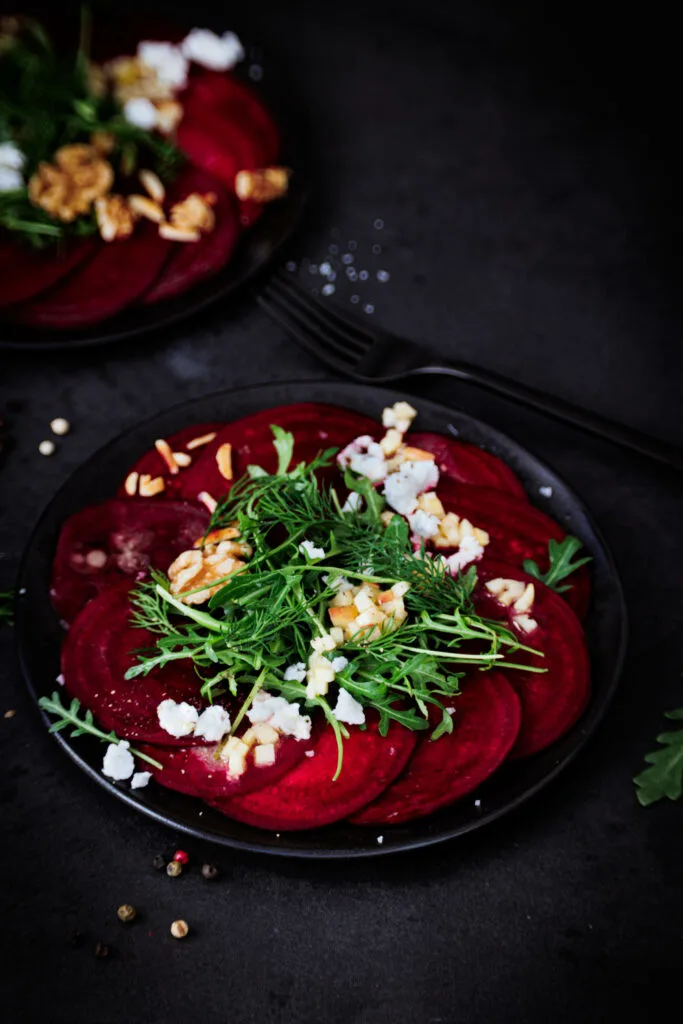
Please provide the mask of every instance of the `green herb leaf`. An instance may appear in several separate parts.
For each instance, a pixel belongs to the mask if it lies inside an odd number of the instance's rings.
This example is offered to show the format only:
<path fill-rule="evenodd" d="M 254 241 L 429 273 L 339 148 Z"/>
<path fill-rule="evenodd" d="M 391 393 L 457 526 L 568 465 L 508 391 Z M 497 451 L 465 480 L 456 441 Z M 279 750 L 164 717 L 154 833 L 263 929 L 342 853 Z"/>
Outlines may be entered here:
<path fill-rule="evenodd" d="M 293 434 L 276 425 L 271 425 L 271 430 L 274 436 L 274 446 L 278 455 L 278 460 L 277 475 L 282 476 L 286 474 L 293 458 L 294 446 L 294 438 Z"/>
<path fill-rule="evenodd" d="M 665 797 L 675 801 L 683 796 L 683 728 L 678 730 L 661 733 L 655 739 L 663 746 L 645 756 L 645 760 L 650 766 L 634 778 L 637 798 L 641 805 L 647 806 Z M 666 713 L 666 718 L 683 722 L 683 707 Z"/>
<path fill-rule="evenodd" d="M 11 590 L 0 592 L 0 625 L 12 626 L 14 622 L 14 592 Z"/>
<path fill-rule="evenodd" d="M 583 546 L 580 540 L 572 536 L 567 536 L 561 543 L 553 539 L 549 540 L 549 551 L 550 567 L 546 573 L 542 573 L 539 566 L 535 561 L 527 559 L 524 563 L 525 572 L 542 582 L 547 586 L 559 593 L 565 592 L 571 589 L 571 584 L 560 586 L 561 581 L 592 560 L 590 555 L 572 562 L 573 557 Z"/>

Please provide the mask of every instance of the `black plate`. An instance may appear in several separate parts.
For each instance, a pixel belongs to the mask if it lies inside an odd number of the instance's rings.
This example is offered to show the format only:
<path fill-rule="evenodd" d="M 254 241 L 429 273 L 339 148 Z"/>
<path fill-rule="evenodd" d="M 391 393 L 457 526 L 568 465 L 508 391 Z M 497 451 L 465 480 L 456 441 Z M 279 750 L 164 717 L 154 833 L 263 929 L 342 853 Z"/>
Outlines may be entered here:
<path fill-rule="evenodd" d="M 257 86 L 242 72 L 242 77 L 271 110 L 282 132 L 281 163 L 293 170 L 288 193 L 284 198 L 266 207 L 258 221 L 243 233 L 231 258 L 224 268 L 211 278 L 198 284 L 186 292 L 150 306 L 132 306 L 120 314 L 81 330 L 54 330 L 30 327 L 4 320 L 0 310 L 0 350 L 59 350 L 103 345 L 160 330 L 194 315 L 217 301 L 227 299 L 264 271 L 290 238 L 301 220 L 307 197 L 306 160 L 301 128 L 291 117 L 291 110 L 283 108 L 282 97 L 291 95 L 291 90 L 282 88 L 282 77 L 269 62 L 264 81 Z"/>
<path fill-rule="evenodd" d="M 555 473 L 505 435 L 463 413 L 420 400 L 420 429 L 453 433 L 503 458 L 522 480 L 531 499 L 582 540 L 592 557 L 593 597 L 586 629 L 594 674 L 591 702 L 579 722 L 550 748 L 526 760 L 506 765 L 473 795 L 428 818 L 398 826 L 363 828 L 341 823 L 313 831 L 276 835 L 229 820 L 196 799 L 153 785 L 133 793 L 126 783 L 114 784 L 101 775 L 103 745 L 87 737 L 70 740 L 63 731 L 55 737 L 72 759 L 102 786 L 143 813 L 184 832 L 228 846 L 288 856 L 342 858 L 384 854 L 439 842 L 477 829 L 517 807 L 551 781 L 572 760 L 600 721 L 615 691 L 623 661 L 626 636 L 626 616 L 621 585 L 611 554 L 582 503 Z M 49 600 L 50 570 L 59 530 L 65 518 L 88 503 L 112 497 L 131 464 L 159 438 L 194 423 L 235 419 L 254 412 L 290 402 L 313 401 L 335 404 L 378 416 L 385 405 L 410 396 L 377 388 L 321 381 L 280 384 L 224 392 L 179 405 L 129 430 L 97 453 L 72 475 L 45 511 L 27 547 L 20 571 L 16 631 L 20 663 L 33 699 L 53 692 L 59 669 L 59 652 L 62 634 Z M 550 486 L 553 492 L 550 498 L 541 497 L 539 488 Z"/>

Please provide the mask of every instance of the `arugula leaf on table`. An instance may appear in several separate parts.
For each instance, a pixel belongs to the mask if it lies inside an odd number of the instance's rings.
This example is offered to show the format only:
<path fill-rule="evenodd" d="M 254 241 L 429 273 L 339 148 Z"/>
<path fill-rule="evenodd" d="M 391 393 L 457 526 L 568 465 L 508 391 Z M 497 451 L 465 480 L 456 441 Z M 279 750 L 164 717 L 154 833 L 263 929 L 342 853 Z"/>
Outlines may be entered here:
<path fill-rule="evenodd" d="M 634 778 L 637 798 L 643 807 L 666 797 L 671 800 L 676 800 L 683 796 L 683 728 L 677 730 L 661 733 L 656 738 L 661 747 L 645 756 L 645 760 L 650 766 Z M 683 707 L 666 713 L 666 717 L 671 720 L 683 721 Z"/>
<path fill-rule="evenodd" d="M 590 555 L 572 562 L 573 557 L 582 547 L 581 541 L 570 535 L 561 542 L 551 539 L 549 543 L 549 550 L 550 566 L 546 573 L 542 573 L 537 563 L 533 560 L 528 559 L 524 561 L 524 571 L 558 593 L 562 593 L 571 589 L 571 584 L 559 585 L 562 581 L 578 569 L 592 560 Z"/>

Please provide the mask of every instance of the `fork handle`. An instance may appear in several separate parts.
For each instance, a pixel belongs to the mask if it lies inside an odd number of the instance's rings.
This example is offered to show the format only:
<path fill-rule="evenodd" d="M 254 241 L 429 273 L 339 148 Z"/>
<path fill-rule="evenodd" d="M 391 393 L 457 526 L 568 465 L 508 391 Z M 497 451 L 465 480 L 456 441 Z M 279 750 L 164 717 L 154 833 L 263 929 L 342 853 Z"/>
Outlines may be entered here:
<path fill-rule="evenodd" d="M 409 376 L 431 374 L 453 377 L 473 384 L 512 401 L 530 408 L 587 432 L 634 451 L 681 471 L 683 467 L 683 449 L 574 405 L 560 398 L 547 395 L 533 388 L 488 371 L 483 371 L 465 364 L 453 365 L 435 363 L 408 371 Z"/>

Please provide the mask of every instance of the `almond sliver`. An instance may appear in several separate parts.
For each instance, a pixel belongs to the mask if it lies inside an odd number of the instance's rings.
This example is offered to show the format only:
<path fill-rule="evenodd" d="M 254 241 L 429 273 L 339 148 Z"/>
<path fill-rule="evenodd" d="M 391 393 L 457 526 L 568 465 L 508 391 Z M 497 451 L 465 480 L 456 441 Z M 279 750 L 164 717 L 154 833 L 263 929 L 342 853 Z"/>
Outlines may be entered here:
<path fill-rule="evenodd" d="M 179 467 L 175 459 L 174 454 L 168 442 L 164 439 L 157 439 L 154 443 L 157 451 L 163 460 L 169 472 L 173 475 L 177 475 L 179 471 Z"/>
<path fill-rule="evenodd" d="M 202 491 L 197 495 L 197 499 L 204 504 L 211 514 L 213 513 L 217 507 L 217 501 L 207 491 Z"/>
<path fill-rule="evenodd" d="M 138 490 L 138 486 L 139 476 L 138 472 L 132 471 L 134 472 L 129 473 L 125 480 L 124 485 L 125 493 L 129 496 L 134 496 Z"/>
<path fill-rule="evenodd" d="M 224 443 L 216 450 L 216 462 L 220 473 L 225 480 L 233 480 L 232 457 L 232 445 L 228 443 Z"/>
<path fill-rule="evenodd" d="M 163 478 L 159 477 L 152 478 L 148 475 L 143 475 L 140 479 L 139 492 L 142 497 L 152 497 L 164 491 L 165 485 Z"/>
<path fill-rule="evenodd" d="M 188 442 L 187 441 L 186 447 L 188 450 L 192 450 L 210 443 L 216 438 L 216 432 L 211 432 L 195 438 Z"/>

